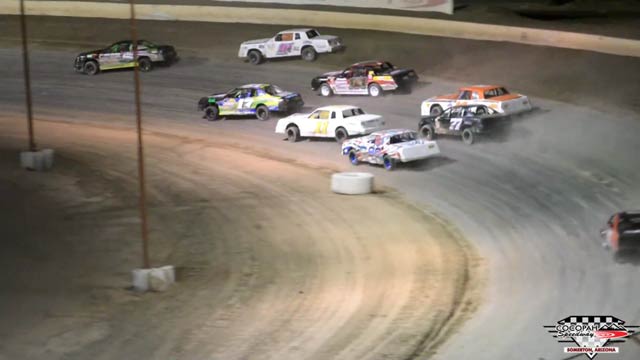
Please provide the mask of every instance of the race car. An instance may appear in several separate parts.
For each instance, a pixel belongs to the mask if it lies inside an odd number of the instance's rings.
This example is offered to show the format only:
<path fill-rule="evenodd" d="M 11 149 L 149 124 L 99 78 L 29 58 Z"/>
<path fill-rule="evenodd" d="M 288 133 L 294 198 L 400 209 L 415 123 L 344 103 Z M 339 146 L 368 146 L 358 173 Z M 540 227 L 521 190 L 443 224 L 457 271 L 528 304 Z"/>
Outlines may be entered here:
<path fill-rule="evenodd" d="M 350 161 L 353 165 L 357 165 L 362 162 L 383 165 L 385 169 L 390 171 L 394 169 L 398 163 L 404 163 L 428 158 L 440 154 L 439 147 L 435 141 L 420 139 L 415 131 L 403 129 L 397 129 L 393 130 L 385 130 L 373 133 L 367 136 L 361 137 L 344 142 L 341 149 L 343 155 L 347 155 Z"/>
<path fill-rule="evenodd" d="M 601 231 L 601 235 L 604 239 L 603 247 L 609 248 L 616 254 L 625 251 L 633 250 L 640 251 L 640 210 L 635 211 L 624 211 L 613 214 L 607 222 L 606 227 Z"/>
<path fill-rule="evenodd" d="M 341 71 L 328 72 L 311 80 L 311 90 L 318 91 L 321 96 L 330 96 L 334 94 L 343 95 L 368 95 L 376 97 L 384 94 L 382 93 L 398 90 L 403 90 L 410 91 L 412 86 L 417 82 L 419 77 L 413 69 L 399 69 L 390 63 L 385 61 L 377 61 L 376 60 L 356 63 Z"/>
<path fill-rule="evenodd" d="M 449 108 L 455 105 L 484 105 L 500 113 L 508 114 L 512 114 L 532 110 L 531 104 L 527 96 L 519 94 L 510 94 L 503 86 L 489 85 L 475 85 L 473 86 L 460 88 L 458 93 L 433 97 L 422 102 L 421 109 L 421 115 L 437 115 Z"/>
<path fill-rule="evenodd" d="M 431 115 L 423 116 L 419 123 L 419 132 L 421 136 L 429 140 L 435 139 L 436 135 L 449 135 L 460 136 L 465 144 L 472 145 L 478 136 L 497 132 L 504 129 L 510 124 L 508 116 L 499 113 L 495 110 L 485 105 L 460 105 L 451 107 L 438 115 Z"/>
<path fill-rule="evenodd" d="M 267 84 L 248 84 L 233 89 L 224 93 L 220 93 L 201 98 L 198 103 L 198 109 L 204 112 L 204 118 L 211 121 L 216 120 L 223 116 L 236 115 L 255 115 L 258 120 L 268 120 L 271 112 L 292 113 L 298 111 L 303 107 L 304 103 L 300 94 L 292 92 L 285 91 L 275 85 Z"/>
<path fill-rule="evenodd" d="M 249 60 L 250 63 L 256 65 L 262 63 L 265 59 L 285 57 L 300 56 L 305 60 L 310 61 L 314 61 L 319 53 L 330 53 L 339 51 L 344 49 L 344 45 L 339 37 L 330 35 L 321 35 L 317 30 L 309 28 L 302 28 L 300 29 L 291 29 L 280 32 L 271 38 L 245 41 L 240 46 L 238 57 Z"/>
<path fill-rule="evenodd" d="M 76 71 L 89 75 L 95 75 L 100 71 L 113 69 L 132 68 L 136 65 L 133 52 L 133 42 L 129 40 L 124 40 L 114 43 L 106 48 L 82 53 L 75 58 L 74 67 Z M 178 58 L 175 48 L 169 45 L 157 45 L 151 42 L 144 40 L 137 40 L 138 61 L 139 69 L 145 72 L 150 71 L 154 65 L 159 63 L 168 64 L 175 62 Z"/>
<path fill-rule="evenodd" d="M 303 137 L 320 137 L 329 138 L 334 137 L 339 143 L 345 140 L 350 136 L 367 134 L 381 129 L 386 124 L 380 115 L 367 114 L 360 107 L 345 105 L 333 105 L 319 108 L 310 113 L 302 114 L 295 114 L 279 120 L 276 126 L 275 132 L 281 134 L 286 134 L 288 140 L 292 142 L 298 141 Z"/>

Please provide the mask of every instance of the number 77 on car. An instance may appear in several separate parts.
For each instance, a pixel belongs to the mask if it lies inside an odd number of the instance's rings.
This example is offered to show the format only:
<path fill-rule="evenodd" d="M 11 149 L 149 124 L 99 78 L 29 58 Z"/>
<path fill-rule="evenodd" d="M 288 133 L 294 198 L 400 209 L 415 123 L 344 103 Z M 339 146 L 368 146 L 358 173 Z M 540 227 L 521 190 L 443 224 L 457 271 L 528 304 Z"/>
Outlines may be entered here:
<path fill-rule="evenodd" d="M 338 142 L 342 142 L 351 136 L 360 135 L 366 135 L 382 129 L 385 123 L 380 115 L 370 114 L 365 113 L 361 108 L 348 105 L 337 105 L 318 108 L 310 113 L 297 113 L 279 120 L 276 126 L 275 132 L 281 134 L 286 134 L 288 141 L 295 142 L 303 138 L 317 137 L 330 138 L 335 138 Z"/>

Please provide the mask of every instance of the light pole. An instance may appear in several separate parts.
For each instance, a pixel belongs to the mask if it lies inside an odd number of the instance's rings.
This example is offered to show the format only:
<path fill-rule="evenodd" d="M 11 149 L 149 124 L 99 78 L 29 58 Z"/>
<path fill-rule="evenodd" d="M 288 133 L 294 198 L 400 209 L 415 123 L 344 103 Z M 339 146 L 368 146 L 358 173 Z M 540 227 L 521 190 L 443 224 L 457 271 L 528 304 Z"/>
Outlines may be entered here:
<path fill-rule="evenodd" d="M 23 70 L 25 82 L 26 103 L 29 140 L 29 151 L 34 152 L 38 150 L 35 142 L 34 135 L 31 94 L 30 75 L 29 59 L 27 41 L 27 29 L 24 5 L 24 0 L 20 0 L 20 18 L 22 41 L 23 63 Z"/>
<path fill-rule="evenodd" d="M 133 58 L 136 63 L 134 67 L 135 100 L 136 112 L 138 161 L 139 193 L 139 213 L 141 221 L 142 248 L 143 254 L 142 264 L 144 269 L 149 269 L 150 265 L 148 249 L 148 232 L 146 202 L 146 195 L 144 159 L 141 112 L 140 95 L 140 80 L 138 62 L 138 47 L 134 0 L 130 0 L 131 35 L 133 48 Z"/>

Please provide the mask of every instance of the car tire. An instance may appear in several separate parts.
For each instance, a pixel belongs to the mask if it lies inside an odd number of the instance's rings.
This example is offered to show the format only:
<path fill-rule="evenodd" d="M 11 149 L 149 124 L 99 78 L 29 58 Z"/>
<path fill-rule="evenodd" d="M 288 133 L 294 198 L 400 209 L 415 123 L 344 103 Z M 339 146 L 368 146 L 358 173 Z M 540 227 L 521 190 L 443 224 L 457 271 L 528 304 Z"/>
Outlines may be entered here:
<path fill-rule="evenodd" d="M 291 125 L 286 128 L 287 141 L 292 142 L 296 142 L 300 140 L 300 132 L 298 127 L 294 125 Z"/>
<path fill-rule="evenodd" d="M 317 53 L 315 49 L 311 46 L 307 46 L 301 49 L 301 56 L 303 60 L 310 61 L 310 62 L 315 61 L 317 57 Z"/>
<path fill-rule="evenodd" d="M 87 61 L 83 66 L 83 72 L 88 75 L 94 75 L 98 73 L 99 71 L 99 65 L 94 61 Z"/>
<path fill-rule="evenodd" d="M 464 129 L 462 133 L 462 139 L 464 143 L 468 145 L 472 145 L 474 143 L 475 139 L 475 135 L 470 128 L 466 128 L 468 129 Z"/>
<path fill-rule="evenodd" d="M 150 59 L 146 58 L 140 58 L 138 61 L 138 66 L 141 72 L 147 72 L 151 70 L 152 68 L 152 63 Z"/>
<path fill-rule="evenodd" d="M 270 113 L 268 107 L 264 105 L 259 105 L 256 109 L 256 118 L 261 121 L 265 121 L 269 119 L 270 115 Z"/>
<path fill-rule="evenodd" d="M 358 159 L 357 152 L 355 149 L 350 149 L 349 153 L 348 151 L 348 156 L 349 160 L 352 165 L 359 165 L 359 163 L 360 163 Z"/>
<path fill-rule="evenodd" d="M 380 85 L 375 83 L 368 85 L 368 92 L 369 96 L 373 97 L 377 97 L 383 95 L 383 91 Z"/>
<path fill-rule="evenodd" d="M 434 140 L 435 138 L 435 132 L 433 126 L 429 125 L 425 125 L 421 127 L 420 131 L 420 135 L 424 138 L 428 140 Z"/>
<path fill-rule="evenodd" d="M 325 83 L 323 83 L 320 87 L 320 94 L 323 96 L 328 97 L 333 95 L 333 92 L 329 84 Z"/>
<path fill-rule="evenodd" d="M 335 130 L 335 138 L 338 143 L 341 143 L 345 141 L 348 137 L 348 133 L 346 129 L 342 127 L 340 127 Z"/>
<path fill-rule="evenodd" d="M 219 111 L 218 107 L 214 106 L 207 106 L 204 110 L 205 115 L 203 116 L 209 121 L 215 121 L 219 119 Z"/>
<path fill-rule="evenodd" d="M 433 105 L 430 109 L 430 115 L 434 116 L 436 115 L 440 115 L 443 111 L 442 107 L 439 105 Z"/>
<path fill-rule="evenodd" d="M 248 56 L 249 62 L 254 65 L 258 65 L 263 62 L 263 57 L 261 53 L 257 50 L 251 50 L 250 52 L 249 50 Z"/>
<path fill-rule="evenodd" d="M 396 160 L 386 155 L 383 158 L 383 165 L 385 169 L 385 170 L 390 171 L 394 170 L 396 166 Z"/>

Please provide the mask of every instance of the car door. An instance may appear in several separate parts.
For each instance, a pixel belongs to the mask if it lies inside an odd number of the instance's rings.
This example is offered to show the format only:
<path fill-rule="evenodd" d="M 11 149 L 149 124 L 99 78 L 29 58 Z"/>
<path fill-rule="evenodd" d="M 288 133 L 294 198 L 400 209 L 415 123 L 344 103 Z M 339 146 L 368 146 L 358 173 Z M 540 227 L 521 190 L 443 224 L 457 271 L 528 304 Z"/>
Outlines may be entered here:
<path fill-rule="evenodd" d="M 114 68 L 118 66 L 120 57 L 120 50 L 123 43 L 114 43 L 109 48 L 105 49 L 100 53 L 99 58 L 99 63 L 102 69 Z"/>
<path fill-rule="evenodd" d="M 349 83 L 349 89 L 351 93 L 367 93 L 367 73 L 366 68 L 362 67 L 353 67 L 351 75 L 348 81 Z"/>
<path fill-rule="evenodd" d="M 274 39 L 275 43 L 274 49 L 274 53 L 272 57 L 279 57 L 292 56 L 293 54 L 294 37 L 294 33 L 290 32 L 284 32 L 286 33 L 281 33 L 277 35 Z"/>
<path fill-rule="evenodd" d="M 222 101 L 219 105 L 220 115 L 228 115 L 235 114 L 238 106 L 238 102 L 241 98 L 242 93 L 244 89 L 236 89 L 233 91 L 228 93 L 228 94 Z"/>
<path fill-rule="evenodd" d="M 449 120 L 449 131 L 452 132 L 456 132 L 460 131 L 464 116 L 465 108 L 457 107 L 453 108 L 451 108 Z"/>
<path fill-rule="evenodd" d="M 449 108 L 436 117 L 435 122 L 435 127 L 436 133 L 443 133 L 445 134 L 449 132 L 451 114 L 452 108 Z"/>

